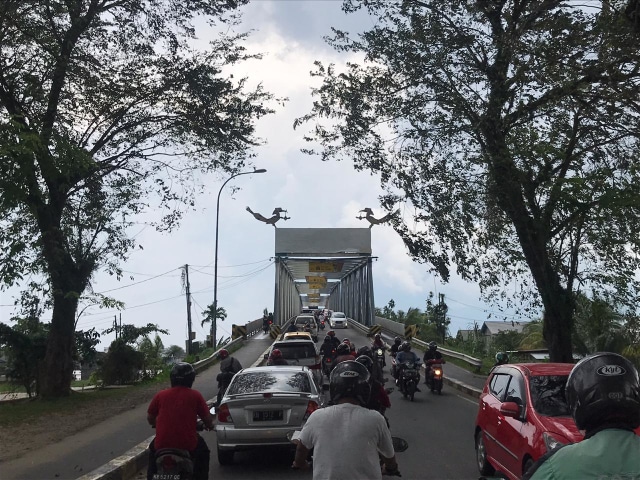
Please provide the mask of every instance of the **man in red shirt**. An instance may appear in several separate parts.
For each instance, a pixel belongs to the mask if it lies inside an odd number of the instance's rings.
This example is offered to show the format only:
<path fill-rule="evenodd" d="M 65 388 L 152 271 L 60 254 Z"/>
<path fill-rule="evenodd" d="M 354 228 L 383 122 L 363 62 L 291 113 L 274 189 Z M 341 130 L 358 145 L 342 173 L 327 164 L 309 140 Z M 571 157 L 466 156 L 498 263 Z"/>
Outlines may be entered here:
<path fill-rule="evenodd" d="M 193 480 L 208 480 L 210 451 L 205 441 L 197 432 L 197 417 L 201 418 L 207 430 L 213 429 L 213 417 L 201 393 L 191 388 L 195 377 L 195 371 L 192 365 L 188 363 L 175 363 L 170 374 L 171 388 L 160 391 L 153 398 L 148 408 L 147 421 L 156 428 L 156 435 L 149 447 L 149 461 L 147 475 L 147 479 L 151 480 L 157 470 L 155 462 L 155 454 L 157 450 L 168 448 L 186 450 L 190 452 L 194 465 Z"/>

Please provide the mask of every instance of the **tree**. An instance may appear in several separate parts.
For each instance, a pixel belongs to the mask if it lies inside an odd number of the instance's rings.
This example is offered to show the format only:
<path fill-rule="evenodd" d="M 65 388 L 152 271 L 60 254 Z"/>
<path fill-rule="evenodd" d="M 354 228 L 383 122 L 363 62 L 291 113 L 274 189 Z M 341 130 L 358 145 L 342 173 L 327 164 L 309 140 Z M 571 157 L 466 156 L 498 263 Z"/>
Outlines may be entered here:
<path fill-rule="evenodd" d="M 143 337 L 137 344 L 137 350 L 143 354 L 143 367 L 141 368 L 142 378 L 152 378 L 156 376 L 158 372 L 164 368 L 165 364 L 162 357 L 162 354 L 164 347 L 159 335 L 156 334 L 153 342 L 148 336 Z"/>
<path fill-rule="evenodd" d="M 98 268 L 120 277 L 119 263 L 137 246 L 130 232 L 133 217 L 149 209 L 163 212 L 163 218 L 152 224 L 159 230 L 174 229 L 185 209 L 193 207 L 205 175 L 218 170 L 230 175 L 247 166 L 253 156 L 250 149 L 260 141 L 255 138 L 255 120 L 273 111 L 267 105 L 273 98 L 260 87 L 249 91 L 245 80 L 222 75 L 223 69 L 255 56 L 246 54 L 241 44 L 246 35 L 229 33 L 238 20 L 235 8 L 248 0 L 225 2 L 210 0 L 143 2 L 136 0 L 33 0 L 8 0 L 0 2 L 0 235 L 0 284 L 19 285 L 31 276 L 43 275 L 46 280 L 42 294 L 50 297 L 52 317 L 42 378 L 42 394 L 47 397 L 68 396 L 71 376 L 75 313 L 80 299 Z M 217 35 L 206 51 L 193 48 L 196 32 L 193 23 L 196 18 Z"/>
<path fill-rule="evenodd" d="M 175 345 L 171 345 L 164 350 L 162 354 L 163 360 L 165 363 L 170 364 L 174 363 L 180 360 L 185 357 L 186 353 L 182 347 Z"/>
<path fill-rule="evenodd" d="M 602 10 L 562 1 L 424 1 L 346 0 L 342 9 L 349 13 L 364 7 L 376 18 L 372 28 L 352 40 L 347 32 L 337 31 L 328 41 L 338 50 L 358 55 L 361 63 L 348 63 L 343 72 L 317 61 L 313 75 L 322 79 L 311 112 L 295 121 L 294 128 L 313 121 L 307 140 L 320 144 L 304 150 L 325 160 L 351 158 L 356 169 L 379 173 L 385 193 L 380 202 L 391 212 L 403 201 L 407 218 L 393 220 L 395 230 L 400 234 L 414 259 L 426 263 L 447 282 L 452 263 L 464 279 L 478 283 L 485 299 L 512 302 L 525 313 L 542 305 L 545 340 L 553 361 L 573 361 L 571 336 L 576 291 L 602 289 L 633 310 L 638 283 L 635 273 L 640 265 L 640 192 L 638 100 L 640 96 L 640 50 L 632 39 L 631 24 L 609 8 Z M 505 285 L 517 285 L 516 295 L 505 292 Z"/>
<path fill-rule="evenodd" d="M 591 298 L 581 295 L 577 297 L 577 305 L 574 328 L 574 344 L 578 353 L 585 355 L 601 351 L 609 351 L 621 353 L 630 342 L 624 327 L 624 317 L 616 312 L 612 306 L 594 292 Z"/>
<path fill-rule="evenodd" d="M 217 340 L 217 319 L 224 321 L 227 317 L 227 313 L 224 307 L 217 307 L 215 313 L 213 304 L 208 305 L 206 310 L 202 312 L 203 318 L 201 322 L 202 328 L 207 323 L 211 323 L 212 342 L 212 346 L 215 347 Z"/>

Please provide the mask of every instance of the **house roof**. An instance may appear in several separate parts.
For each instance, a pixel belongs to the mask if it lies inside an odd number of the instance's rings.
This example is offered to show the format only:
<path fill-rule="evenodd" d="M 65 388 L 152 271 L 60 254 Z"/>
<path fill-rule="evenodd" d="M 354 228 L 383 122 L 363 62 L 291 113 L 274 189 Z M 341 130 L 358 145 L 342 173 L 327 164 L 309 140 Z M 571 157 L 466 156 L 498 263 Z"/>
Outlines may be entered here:
<path fill-rule="evenodd" d="M 480 331 L 482 335 L 495 335 L 502 331 L 514 331 L 520 333 L 523 329 L 529 322 L 512 321 L 485 321 L 482 326 Z"/>

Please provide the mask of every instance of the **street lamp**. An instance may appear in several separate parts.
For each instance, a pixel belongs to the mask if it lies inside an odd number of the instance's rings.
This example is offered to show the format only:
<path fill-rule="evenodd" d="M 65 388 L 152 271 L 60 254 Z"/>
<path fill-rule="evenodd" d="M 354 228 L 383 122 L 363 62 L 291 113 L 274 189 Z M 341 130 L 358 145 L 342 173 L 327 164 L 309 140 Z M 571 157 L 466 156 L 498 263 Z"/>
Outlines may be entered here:
<path fill-rule="evenodd" d="M 219 221 L 220 199 L 221 192 L 227 183 L 234 178 L 243 175 L 258 173 L 266 173 L 267 169 L 256 169 L 255 166 L 253 171 L 236 173 L 227 179 L 222 185 L 219 190 L 217 198 L 216 215 L 215 238 L 214 272 L 214 289 L 213 312 L 211 331 L 212 346 L 215 350 L 216 344 L 216 332 L 217 310 L 217 287 L 218 253 L 218 243 Z"/>

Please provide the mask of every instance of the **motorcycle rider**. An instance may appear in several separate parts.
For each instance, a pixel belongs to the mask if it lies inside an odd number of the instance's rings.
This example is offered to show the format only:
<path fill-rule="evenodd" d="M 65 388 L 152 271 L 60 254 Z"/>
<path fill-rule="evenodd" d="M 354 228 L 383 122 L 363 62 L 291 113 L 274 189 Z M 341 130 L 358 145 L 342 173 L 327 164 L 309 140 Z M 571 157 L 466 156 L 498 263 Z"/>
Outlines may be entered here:
<path fill-rule="evenodd" d="M 403 341 L 400 348 L 396 356 L 396 383 L 397 385 L 402 374 L 402 370 L 405 368 L 404 363 L 407 362 L 412 362 L 416 364 L 417 368 L 421 362 L 419 357 L 416 353 L 411 350 L 411 344 L 407 341 Z M 416 388 L 417 391 L 422 391 L 418 388 Z"/>
<path fill-rule="evenodd" d="M 268 366 L 275 365 L 288 365 L 287 359 L 283 358 L 281 350 L 274 348 L 271 352 L 268 359 L 267 360 L 267 364 Z"/>
<path fill-rule="evenodd" d="M 313 480 L 329 478 L 339 480 L 361 479 L 382 480 L 382 474 L 399 475 L 391 435 L 383 416 L 378 412 L 364 408 L 370 394 L 369 373 L 365 366 L 355 361 L 346 361 L 335 367 L 330 378 L 330 389 L 331 405 L 314 411 L 307 420 L 300 433 L 292 468 L 310 468 L 306 459 L 313 448 Z M 336 462 L 336 458 L 343 458 L 346 451 L 352 450 L 357 445 L 357 455 L 350 455 L 348 461 Z M 382 470 L 380 464 L 381 458 L 383 463 Z"/>
<path fill-rule="evenodd" d="M 329 330 L 327 333 L 327 335 L 331 337 L 331 341 L 333 346 L 333 348 L 337 349 L 337 348 L 340 344 L 341 343 L 339 339 L 337 338 L 334 330 Z"/>
<path fill-rule="evenodd" d="M 384 352 L 386 349 L 386 344 L 382 338 L 380 333 L 376 333 L 371 347 L 374 352 L 378 349 L 382 349 L 383 351 L 382 360 L 383 358 L 382 367 L 386 366 L 386 361 L 385 357 Z"/>
<path fill-rule="evenodd" d="M 149 458 L 147 472 L 147 479 L 151 480 L 157 471 L 155 455 L 157 450 L 168 448 L 190 451 L 193 464 L 193 480 L 207 480 L 209 471 L 210 451 L 205 441 L 197 432 L 197 417 L 201 418 L 207 430 L 213 430 L 213 417 L 201 393 L 191 388 L 197 373 L 191 364 L 180 362 L 173 365 L 170 375 L 171 388 L 162 390 L 154 396 L 147 410 L 147 421 L 156 428 L 156 434 L 149 446 Z"/>
<path fill-rule="evenodd" d="M 391 404 L 389 396 L 382 382 L 378 381 L 373 375 L 374 362 L 368 355 L 361 355 L 356 358 L 357 362 L 362 364 L 366 367 L 370 374 L 371 394 L 369 400 L 366 405 L 367 408 L 375 410 L 379 412 L 384 416 L 386 409 L 391 407 Z"/>
<path fill-rule="evenodd" d="M 263 329 L 264 333 L 268 333 L 266 332 L 268 331 L 270 326 L 269 319 L 268 315 L 265 313 L 262 320 L 263 322 Z"/>
<path fill-rule="evenodd" d="M 497 352 L 495 356 L 495 362 L 493 366 L 497 366 L 505 364 L 509 362 L 509 357 L 507 353 L 503 352 Z"/>
<path fill-rule="evenodd" d="M 222 348 L 218 353 L 217 357 L 220 362 L 220 372 L 216 378 L 218 382 L 218 392 L 216 405 L 219 405 L 224 392 L 230 383 L 234 375 L 244 368 L 237 359 L 229 354 L 228 350 Z"/>
<path fill-rule="evenodd" d="M 431 341 L 428 345 L 428 349 L 424 353 L 423 359 L 425 367 L 425 379 L 424 383 L 427 384 L 428 382 L 427 380 L 429 376 L 431 368 L 432 363 L 438 363 L 438 362 L 431 362 L 428 360 L 433 360 L 438 361 L 441 363 L 446 363 L 443 358 L 442 354 L 437 349 L 437 344 L 435 341 Z"/>
<path fill-rule="evenodd" d="M 397 335 L 394 339 L 394 343 L 390 348 L 390 356 L 395 357 L 399 350 L 402 343 L 402 339 L 398 336 Z"/>
<path fill-rule="evenodd" d="M 567 404 L 578 429 L 585 431 L 584 440 L 552 450 L 539 459 L 525 474 L 524 479 L 538 480 L 542 479 L 555 480 L 579 478 L 608 479 L 620 478 L 631 479 L 640 478 L 640 437 L 632 431 L 640 425 L 640 384 L 638 371 L 629 360 L 615 353 L 599 352 L 584 358 L 575 365 L 568 378 L 565 389 Z"/>
<path fill-rule="evenodd" d="M 339 363 L 344 361 L 355 360 L 355 356 L 351 354 L 349 345 L 345 343 L 341 343 L 336 350 L 336 356 L 334 364 L 334 367 Z"/>

